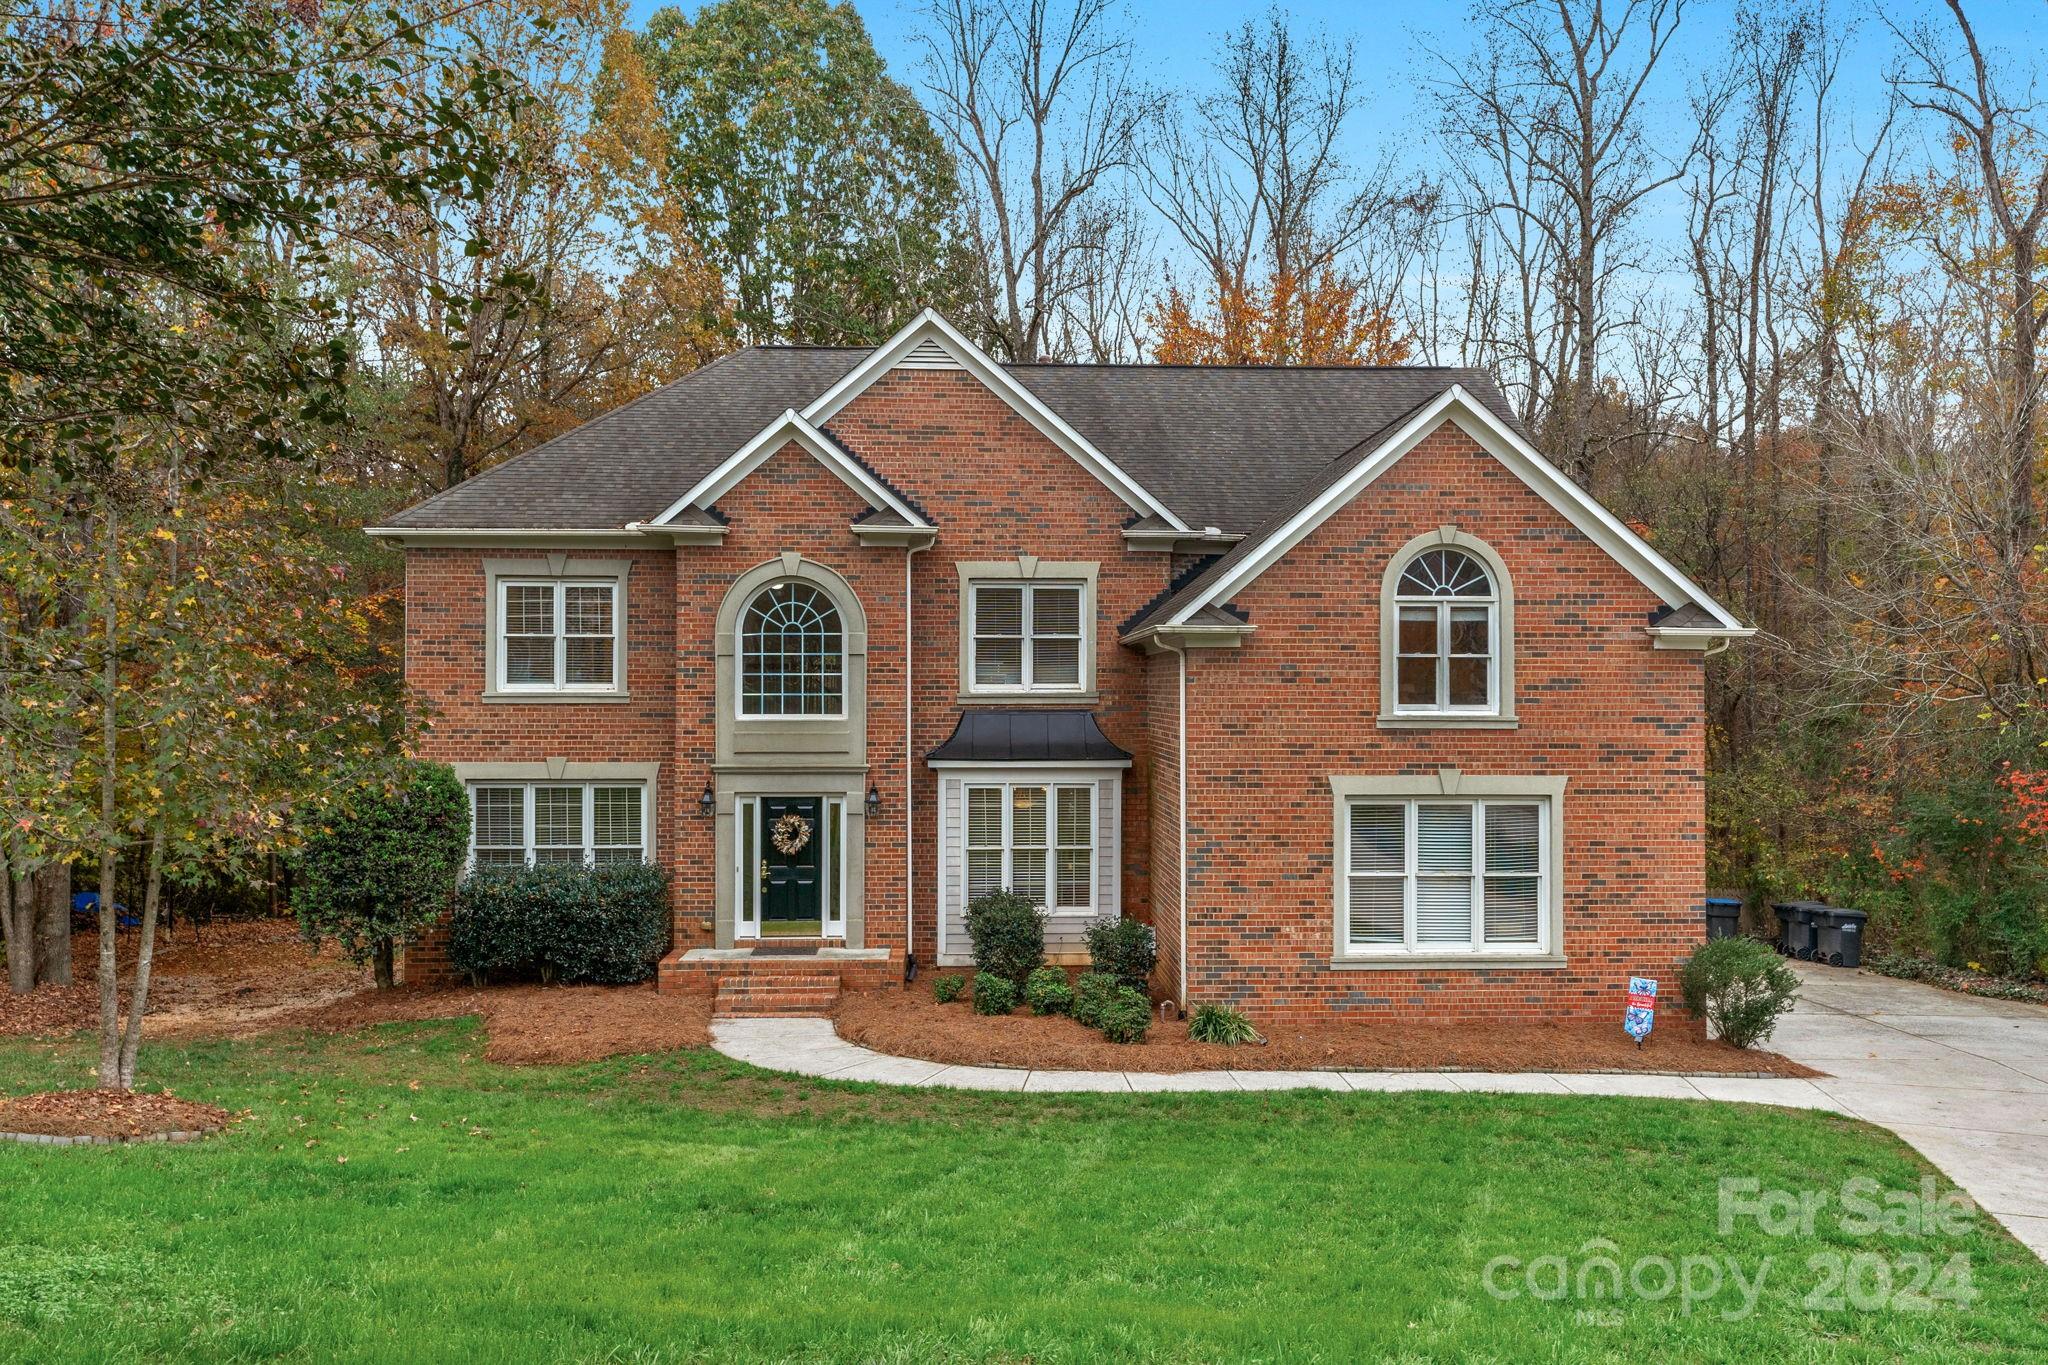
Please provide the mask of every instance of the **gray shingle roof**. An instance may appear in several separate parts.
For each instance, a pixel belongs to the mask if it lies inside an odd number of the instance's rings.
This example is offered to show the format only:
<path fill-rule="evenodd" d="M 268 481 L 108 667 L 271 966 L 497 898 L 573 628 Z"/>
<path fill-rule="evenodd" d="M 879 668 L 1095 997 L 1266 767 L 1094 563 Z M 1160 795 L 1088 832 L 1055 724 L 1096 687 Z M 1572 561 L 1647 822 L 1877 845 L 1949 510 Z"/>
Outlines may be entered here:
<path fill-rule="evenodd" d="M 1294 501 L 1311 479 L 1369 435 L 1456 382 L 1508 421 L 1514 420 L 1490 375 L 1478 370 L 1423 367 L 1341 368 L 1023 365 L 1009 370 L 1029 390 L 1191 526 L 1248 532 Z M 385 524 L 406 529 L 525 528 L 604 529 L 653 518 L 788 408 L 802 409 L 856 366 L 869 352 L 858 348 L 770 347 L 734 353 L 402 512 Z"/>

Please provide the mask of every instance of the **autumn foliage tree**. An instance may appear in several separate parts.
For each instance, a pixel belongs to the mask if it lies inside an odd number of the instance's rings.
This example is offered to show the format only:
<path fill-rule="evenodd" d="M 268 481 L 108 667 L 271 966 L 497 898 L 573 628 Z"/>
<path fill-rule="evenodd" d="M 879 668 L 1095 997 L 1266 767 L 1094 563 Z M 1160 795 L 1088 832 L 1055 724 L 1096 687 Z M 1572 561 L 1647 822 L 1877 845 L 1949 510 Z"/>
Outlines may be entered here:
<path fill-rule="evenodd" d="M 1175 285 L 1160 297 L 1151 318 L 1154 331 L 1152 357 L 1160 363 L 1200 365 L 1394 365 L 1410 359 L 1412 348 L 1394 319 L 1368 301 L 1358 283 L 1328 268 L 1303 283 L 1286 274 L 1274 274 L 1262 283 L 1227 281 L 1213 285 L 1199 302 Z"/>

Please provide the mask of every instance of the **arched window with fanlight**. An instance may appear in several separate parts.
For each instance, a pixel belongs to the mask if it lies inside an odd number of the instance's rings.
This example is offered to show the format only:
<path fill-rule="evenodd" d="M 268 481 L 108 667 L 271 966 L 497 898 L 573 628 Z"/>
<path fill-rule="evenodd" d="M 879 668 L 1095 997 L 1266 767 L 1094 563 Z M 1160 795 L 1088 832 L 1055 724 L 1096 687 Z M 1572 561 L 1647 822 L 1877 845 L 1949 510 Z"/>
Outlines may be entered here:
<path fill-rule="evenodd" d="M 1496 556 L 1469 536 L 1448 532 L 1410 544 L 1390 565 L 1384 607 L 1389 625 L 1383 717 L 1422 717 L 1489 721 L 1512 717 L 1511 683 L 1512 615 L 1505 570 Z"/>
<path fill-rule="evenodd" d="M 742 717 L 840 718 L 844 711 L 844 636 L 840 613 L 830 597 L 816 585 L 798 580 L 783 580 L 761 589 L 748 603 L 741 617 L 739 710 Z"/>

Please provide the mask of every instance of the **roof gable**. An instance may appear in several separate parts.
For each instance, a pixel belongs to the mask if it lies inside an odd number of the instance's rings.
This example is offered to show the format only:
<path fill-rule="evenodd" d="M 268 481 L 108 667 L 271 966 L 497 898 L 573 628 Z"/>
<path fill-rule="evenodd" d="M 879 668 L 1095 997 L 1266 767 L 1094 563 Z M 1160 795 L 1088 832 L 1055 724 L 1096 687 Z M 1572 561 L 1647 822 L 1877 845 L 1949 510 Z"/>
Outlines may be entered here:
<path fill-rule="evenodd" d="M 1136 625 L 1170 626 L 1191 623 L 1203 609 L 1224 604 L 1352 500 L 1445 421 L 1451 421 L 1575 527 L 1672 608 L 1693 605 L 1711 617 L 1716 631 L 1744 635 L 1749 631 L 1685 575 L 1531 447 L 1517 431 L 1456 383 L 1360 444 L 1349 456 L 1334 462 L 1306 487 L 1295 505 L 1277 514 Z"/>
<path fill-rule="evenodd" d="M 1098 449 L 1005 368 L 992 360 L 936 311 L 927 309 L 801 411 L 803 419 L 821 428 L 879 378 L 896 368 L 960 368 L 971 374 L 1059 448 L 1094 475 L 1140 516 L 1158 516 L 1176 530 L 1190 530 L 1186 523 Z"/>
<path fill-rule="evenodd" d="M 930 530 L 930 523 L 914 505 L 812 423 L 793 410 L 786 410 L 650 522 L 633 524 L 629 529 L 650 529 L 689 523 L 691 512 L 710 509 L 716 501 L 786 445 L 797 444 L 876 509 L 894 514 L 904 526 Z"/>

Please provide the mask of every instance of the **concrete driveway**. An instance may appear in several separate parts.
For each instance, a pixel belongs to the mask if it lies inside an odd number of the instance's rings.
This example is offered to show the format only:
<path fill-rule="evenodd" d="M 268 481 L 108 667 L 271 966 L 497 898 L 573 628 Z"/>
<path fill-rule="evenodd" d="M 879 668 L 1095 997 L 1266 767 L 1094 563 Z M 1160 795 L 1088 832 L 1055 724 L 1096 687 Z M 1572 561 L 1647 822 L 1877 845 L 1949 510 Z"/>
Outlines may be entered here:
<path fill-rule="evenodd" d="M 2040 1256 L 2048 1260 L 2048 1008 L 1957 994 L 1926 985 L 1822 966 L 1794 964 L 1803 979 L 1800 1003 L 1765 1046 L 1831 1074 L 1815 1083 L 1845 1111 L 1898 1133 Z"/>

